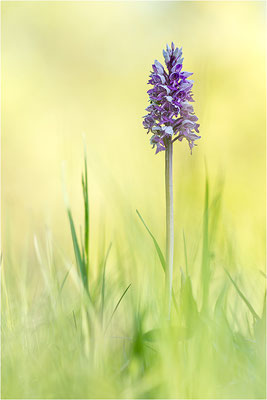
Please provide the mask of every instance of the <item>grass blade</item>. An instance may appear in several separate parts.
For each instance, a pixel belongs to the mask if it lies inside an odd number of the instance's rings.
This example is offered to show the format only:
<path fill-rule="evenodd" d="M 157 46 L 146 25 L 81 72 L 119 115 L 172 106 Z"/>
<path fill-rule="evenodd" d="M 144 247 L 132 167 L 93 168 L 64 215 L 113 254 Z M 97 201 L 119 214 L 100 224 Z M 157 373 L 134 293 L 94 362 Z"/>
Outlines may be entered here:
<path fill-rule="evenodd" d="M 141 215 L 137 209 L 136 212 L 141 221 L 152 239 L 154 244 L 159 258 L 163 269 L 165 272 L 166 266 L 166 262 L 161 250 L 157 242 L 157 241 L 152 233 L 149 229 Z"/>
<path fill-rule="evenodd" d="M 267 274 L 261 270 L 259 270 L 259 271 L 264 278 L 267 278 Z"/>
<path fill-rule="evenodd" d="M 62 166 L 62 184 L 63 190 L 64 200 L 66 207 L 69 221 L 72 239 L 75 256 L 77 267 L 81 277 L 83 285 L 86 291 L 89 296 L 90 297 L 88 285 L 88 277 L 83 254 L 83 246 L 82 249 L 82 254 L 81 252 L 77 236 L 73 219 L 70 208 L 65 182 L 65 172 L 64 163 Z"/>
<path fill-rule="evenodd" d="M 225 271 L 236 290 L 239 295 L 245 303 L 249 309 L 255 319 L 259 320 L 260 318 L 257 314 L 254 309 L 245 296 L 241 291 L 235 282 L 232 278 L 229 272 L 224 268 Z"/>
<path fill-rule="evenodd" d="M 70 272 L 71 266 L 65 275 L 60 287 L 59 291 L 61 294 L 62 291 L 68 276 Z"/>
<path fill-rule="evenodd" d="M 154 236 L 150 230 L 149 229 L 141 215 L 137 209 L 136 212 L 147 231 L 152 239 L 156 249 L 160 262 L 165 273 L 166 265 L 165 259 L 159 246 Z M 174 293 L 173 288 L 172 291 L 172 297 L 174 304 L 175 309 L 178 314 L 178 306 Z"/>
<path fill-rule="evenodd" d="M 130 283 L 123 293 L 116 305 L 114 309 L 107 325 L 105 331 L 106 332 L 110 324 L 113 317 L 121 302 L 123 298 L 127 292 L 131 285 Z"/>
<path fill-rule="evenodd" d="M 74 309 L 72 313 L 73 317 L 74 323 L 74 325 L 77 332 L 77 324 Z"/>
<path fill-rule="evenodd" d="M 84 173 L 82 176 L 83 199 L 84 203 L 84 244 L 85 260 L 85 264 L 87 275 L 88 277 L 89 265 L 89 230 L 90 226 L 89 211 L 89 206 L 88 185 L 87 164 L 86 150 L 86 146 L 84 142 Z"/>
<path fill-rule="evenodd" d="M 103 324 L 104 305 L 105 301 L 105 283 L 106 267 L 107 261 L 112 245 L 112 243 L 110 243 L 110 244 L 107 251 L 103 266 L 103 274 L 102 281 L 101 298 L 101 324 Z"/>
<path fill-rule="evenodd" d="M 87 274 L 84 262 L 83 262 L 79 246 L 75 228 L 71 212 L 68 208 L 68 214 L 71 232 L 74 250 L 77 266 L 80 272 L 83 285 L 87 292 L 88 292 L 88 285 Z"/>

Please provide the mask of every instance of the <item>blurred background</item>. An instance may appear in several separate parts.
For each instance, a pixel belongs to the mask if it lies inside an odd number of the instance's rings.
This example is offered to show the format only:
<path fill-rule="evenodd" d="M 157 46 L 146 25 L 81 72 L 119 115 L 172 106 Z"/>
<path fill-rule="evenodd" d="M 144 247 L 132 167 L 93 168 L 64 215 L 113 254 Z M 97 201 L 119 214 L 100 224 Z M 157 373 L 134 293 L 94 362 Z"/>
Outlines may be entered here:
<path fill-rule="evenodd" d="M 162 50 L 171 41 L 184 50 L 184 69 L 193 73 L 194 84 L 195 112 L 199 118 L 201 138 L 191 157 L 187 142 L 175 142 L 174 163 L 176 253 L 178 258 L 184 228 L 191 249 L 201 231 L 204 198 L 205 161 L 212 188 L 219 179 L 224 181 L 221 236 L 231 239 L 232 247 L 238 250 L 237 264 L 243 268 L 264 269 L 265 259 L 265 115 L 266 106 L 265 65 L 265 2 L 161 2 L 2 2 L 2 231 L 6 248 L 11 247 L 18 258 L 28 240 L 31 248 L 33 234 L 42 235 L 47 226 L 52 231 L 55 243 L 71 257 L 70 237 L 62 189 L 62 164 L 65 165 L 66 184 L 75 219 L 82 219 L 81 174 L 83 159 L 83 133 L 86 137 L 92 225 L 92 249 L 96 240 L 113 240 L 116 235 L 121 235 L 123 252 L 127 247 L 127 234 L 136 218 L 135 209 L 139 209 L 163 247 L 165 230 L 164 153 L 155 155 L 142 124 L 142 117 L 148 104 L 147 82 L 154 58 L 163 63 Z"/>

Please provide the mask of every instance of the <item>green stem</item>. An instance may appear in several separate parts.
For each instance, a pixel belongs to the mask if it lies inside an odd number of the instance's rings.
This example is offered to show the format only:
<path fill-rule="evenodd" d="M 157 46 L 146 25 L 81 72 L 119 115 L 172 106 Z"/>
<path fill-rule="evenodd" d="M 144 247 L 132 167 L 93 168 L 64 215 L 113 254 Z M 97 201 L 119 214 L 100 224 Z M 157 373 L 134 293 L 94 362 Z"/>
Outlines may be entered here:
<path fill-rule="evenodd" d="M 165 163 L 165 178 L 166 200 L 166 263 L 165 282 L 165 286 L 166 308 L 167 318 L 170 319 L 172 292 L 173 266 L 174 240 L 174 234 L 173 211 L 173 182 L 172 169 L 173 149 L 173 145 L 171 140 L 166 140 Z"/>

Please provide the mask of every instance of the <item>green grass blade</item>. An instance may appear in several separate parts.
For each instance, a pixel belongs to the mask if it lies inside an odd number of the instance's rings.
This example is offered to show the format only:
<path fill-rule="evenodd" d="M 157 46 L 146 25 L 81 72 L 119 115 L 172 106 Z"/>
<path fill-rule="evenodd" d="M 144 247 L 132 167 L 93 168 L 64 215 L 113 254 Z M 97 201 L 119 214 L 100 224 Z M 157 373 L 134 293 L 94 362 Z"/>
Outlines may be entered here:
<path fill-rule="evenodd" d="M 126 294 L 131 285 L 132 284 L 129 284 L 121 296 L 114 309 L 107 325 L 105 331 L 106 332 L 111 322 L 113 317 L 121 302 L 123 298 Z"/>
<path fill-rule="evenodd" d="M 68 208 L 68 214 L 71 232 L 74 250 L 77 266 L 80 272 L 81 277 L 83 284 L 83 285 L 87 292 L 88 292 L 88 285 L 86 269 L 84 264 L 82 258 L 79 246 L 75 228 L 71 212 Z"/>
<path fill-rule="evenodd" d="M 141 221 L 152 239 L 154 244 L 159 258 L 163 269 L 165 272 L 166 266 L 166 264 L 165 259 L 159 246 L 157 242 L 157 241 L 152 233 L 149 229 L 141 215 L 137 209 L 136 212 Z"/>
<path fill-rule="evenodd" d="M 156 249 L 160 262 L 165 273 L 166 265 L 165 259 L 161 250 L 154 236 L 146 224 L 144 220 L 138 210 L 136 210 L 136 212 L 141 221 L 152 239 Z M 178 314 L 178 306 L 174 293 L 173 288 L 172 290 L 172 297 L 175 309 Z"/>
<path fill-rule="evenodd" d="M 84 205 L 84 244 L 86 263 L 86 269 L 88 275 L 89 265 L 89 230 L 90 226 L 89 211 L 89 206 L 88 185 L 87 165 L 86 150 L 86 149 L 84 149 L 84 173 L 82 176 L 83 197 Z"/>
<path fill-rule="evenodd" d="M 107 251 L 103 266 L 102 286 L 101 291 L 101 323 L 103 324 L 104 305 L 105 303 L 105 285 L 106 267 L 107 261 L 112 245 L 112 243 L 110 243 L 110 244 Z"/>
<path fill-rule="evenodd" d="M 224 268 L 225 271 L 236 290 L 239 295 L 245 303 L 249 309 L 255 319 L 260 319 L 260 318 L 257 314 L 254 309 L 245 296 L 241 291 L 236 283 L 232 278 L 229 272 Z"/>
<path fill-rule="evenodd" d="M 62 291 L 68 276 L 70 272 L 71 266 L 65 275 L 63 280 L 60 286 L 59 292 L 61 293 Z"/>
<path fill-rule="evenodd" d="M 81 253 L 75 228 L 74 223 L 71 212 L 65 182 L 65 172 L 64 163 L 62 166 L 62 186 L 63 190 L 64 200 L 66 207 L 69 221 L 72 239 L 75 256 L 77 267 L 80 273 L 83 285 L 86 290 L 86 291 L 90 298 L 89 292 L 88 283 L 87 273 L 86 269 L 85 264 L 83 261 L 83 257 Z"/>
<path fill-rule="evenodd" d="M 74 309 L 72 312 L 74 324 L 76 330 L 77 332 L 77 324 Z"/>
<path fill-rule="evenodd" d="M 260 274 L 266 279 L 267 278 L 267 274 L 261 270 L 259 270 Z"/>

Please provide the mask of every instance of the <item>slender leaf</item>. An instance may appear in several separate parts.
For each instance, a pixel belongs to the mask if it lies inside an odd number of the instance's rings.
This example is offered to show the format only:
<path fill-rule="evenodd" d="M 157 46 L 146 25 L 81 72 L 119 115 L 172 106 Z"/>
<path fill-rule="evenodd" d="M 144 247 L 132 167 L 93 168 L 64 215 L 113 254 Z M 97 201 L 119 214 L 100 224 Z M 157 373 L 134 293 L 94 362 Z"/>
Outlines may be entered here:
<path fill-rule="evenodd" d="M 105 300 L 105 285 L 106 267 L 107 261 L 112 245 L 112 243 L 110 243 L 110 244 L 107 251 L 106 256 L 104 260 L 103 267 L 102 285 L 101 294 L 101 323 L 103 323 L 104 306 Z"/>
<path fill-rule="evenodd" d="M 59 292 L 61 293 L 62 291 L 68 276 L 70 272 L 71 266 L 65 275 L 63 280 L 61 284 Z"/>
<path fill-rule="evenodd" d="M 165 272 L 166 266 L 166 264 L 165 259 L 159 246 L 157 242 L 157 241 L 152 233 L 149 229 L 141 215 L 137 209 L 136 212 L 141 221 L 145 227 L 147 231 L 151 237 L 155 246 L 156 250 L 162 266 L 162 267 Z"/>
<path fill-rule="evenodd" d="M 259 271 L 264 278 L 267 278 L 267 274 L 264 272 L 260 270 Z"/>
<path fill-rule="evenodd" d="M 88 286 L 87 275 L 84 263 L 83 262 L 82 257 L 79 246 L 75 228 L 71 212 L 68 208 L 68 214 L 71 232 L 74 250 L 77 266 L 80 272 L 83 285 L 87 292 L 88 292 Z"/>
<path fill-rule="evenodd" d="M 232 278 L 229 272 L 224 268 L 225 271 L 236 290 L 239 295 L 245 303 L 249 309 L 255 319 L 260 319 L 260 318 L 257 314 L 254 309 L 245 296 L 241 291 L 236 283 Z"/>
<path fill-rule="evenodd" d="M 152 239 L 156 249 L 161 264 L 164 271 L 165 273 L 166 268 L 166 264 L 165 259 L 159 246 L 154 236 L 150 230 L 149 229 L 141 215 L 137 209 L 136 212 L 147 231 Z M 175 309 L 178 314 L 178 306 L 174 293 L 173 288 L 172 290 L 172 296 Z"/>
<path fill-rule="evenodd" d="M 84 173 L 82 176 L 83 197 L 84 203 L 84 241 L 85 257 L 86 263 L 85 263 L 87 274 L 88 276 L 89 264 L 89 230 L 90 226 L 89 222 L 89 206 L 88 185 L 87 165 L 86 148 L 84 148 L 84 149 Z"/>
<path fill-rule="evenodd" d="M 107 325 L 105 331 L 106 332 L 111 322 L 113 317 L 121 302 L 123 298 L 127 292 L 131 285 L 130 283 L 123 293 L 116 305 L 114 309 Z"/>
<path fill-rule="evenodd" d="M 73 313 L 73 318 L 76 331 L 77 331 L 77 325 L 74 309 L 73 311 L 72 315 Z"/>

